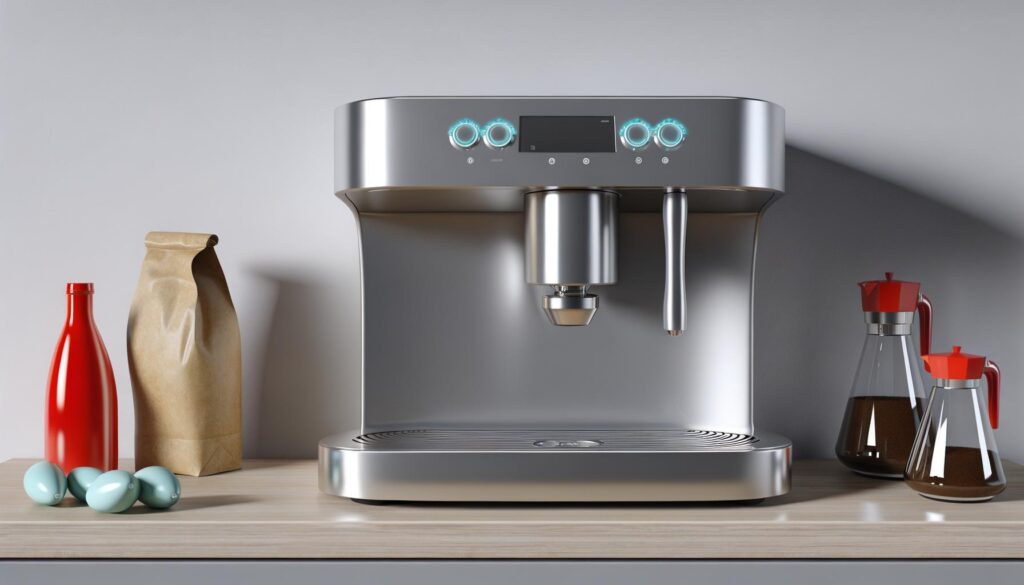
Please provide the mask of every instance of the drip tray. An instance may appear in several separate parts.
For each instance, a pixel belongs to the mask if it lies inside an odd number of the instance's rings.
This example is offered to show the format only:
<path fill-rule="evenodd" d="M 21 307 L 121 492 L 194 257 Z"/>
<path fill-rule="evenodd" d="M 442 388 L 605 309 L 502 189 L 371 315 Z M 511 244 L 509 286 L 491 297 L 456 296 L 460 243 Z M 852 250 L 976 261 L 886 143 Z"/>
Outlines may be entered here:
<path fill-rule="evenodd" d="M 422 501 L 571 502 L 707 501 L 756 500 L 784 494 L 789 490 L 791 442 L 774 434 L 747 435 L 701 430 L 480 430 L 412 429 L 334 435 L 321 441 L 319 449 L 320 490 L 326 493 L 360 500 L 381 501 Z"/>

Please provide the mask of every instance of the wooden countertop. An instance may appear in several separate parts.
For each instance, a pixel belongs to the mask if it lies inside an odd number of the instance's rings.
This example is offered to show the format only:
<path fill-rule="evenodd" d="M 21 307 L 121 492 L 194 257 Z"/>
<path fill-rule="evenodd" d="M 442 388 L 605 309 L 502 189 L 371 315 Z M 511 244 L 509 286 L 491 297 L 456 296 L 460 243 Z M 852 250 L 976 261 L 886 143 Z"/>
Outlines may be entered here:
<path fill-rule="evenodd" d="M 32 460 L 11 460 L 0 464 L 0 558 L 707 558 L 1024 558 L 1024 466 L 1005 462 L 1010 487 L 992 502 L 981 504 L 942 503 L 922 498 L 898 481 L 872 480 L 854 475 L 833 461 L 796 461 L 791 494 L 756 505 L 363 505 L 318 493 L 315 460 L 246 460 L 243 470 L 204 478 L 182 477 L 182 500 L 170 511 L 151 511 L 138 504 L 122 515 L 100 515 L 68 496 L 58 508 L 35 505 L 22 491 L 22 475 Z M 131 461 L 123 461 L 121 469 L 132 469 Z"/>

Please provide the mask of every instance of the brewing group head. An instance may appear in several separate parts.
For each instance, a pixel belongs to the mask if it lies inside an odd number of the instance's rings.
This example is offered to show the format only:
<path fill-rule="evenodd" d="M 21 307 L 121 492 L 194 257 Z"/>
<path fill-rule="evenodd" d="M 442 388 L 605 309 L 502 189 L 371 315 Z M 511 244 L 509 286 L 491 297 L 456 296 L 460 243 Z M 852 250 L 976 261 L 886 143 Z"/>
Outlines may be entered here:
<path fill-rule="evenodd" d="M 584 326 L 589 324 L 599 305 L 598 295 L 587 293 L 587 286 L 555 286 L 553 294 L 545 295 L 542 302 L 543 309 L 553 325 L 561 326 Z"/>
<path fill-rule="evenodd" d="M 590 190 L 546 190 L 526 194 L 526 212 L 525 253 L 527 283 L 552 286 L 554 292 L 543 297 L 542 307 L 552 324 L 559 326 L 584 326 L 589 324 L 598 308 L 598 296 L 589 291 L 590 286 L 616 283 L 616 251 L 618 194 L 613 192 Z"/>

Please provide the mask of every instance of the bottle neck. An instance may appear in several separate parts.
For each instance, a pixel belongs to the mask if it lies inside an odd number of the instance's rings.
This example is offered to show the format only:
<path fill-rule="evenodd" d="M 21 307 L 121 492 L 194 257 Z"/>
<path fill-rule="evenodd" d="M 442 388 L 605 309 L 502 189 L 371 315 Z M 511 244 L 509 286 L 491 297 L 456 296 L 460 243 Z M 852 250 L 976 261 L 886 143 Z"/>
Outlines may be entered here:
<path fill-rule="evenodd" d="M 896 336 L 901 336 L 910 335 L 915 312 L 871 312 L 869 311 L 864 313 L 867 326 L 867 331 L 869 335 Z"/>
<path fill-rule="evenodd" d="M 93 322 L 93 294 L 84 292 L 67 293 L 67 325 L 71 326 L 80 325 L 91 325 Z"/>

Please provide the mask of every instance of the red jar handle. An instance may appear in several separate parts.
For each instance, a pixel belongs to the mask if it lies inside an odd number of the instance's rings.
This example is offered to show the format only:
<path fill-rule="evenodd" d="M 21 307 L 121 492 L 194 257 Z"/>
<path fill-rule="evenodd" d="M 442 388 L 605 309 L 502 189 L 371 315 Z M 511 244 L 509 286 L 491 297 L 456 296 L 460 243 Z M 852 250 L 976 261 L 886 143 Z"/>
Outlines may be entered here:
<path fill-rule="evenodd" d="M 1001 372 L 997 364 L 991 360 L 987 360 L 983 370 L 983 374 L 988 384 L 988 406 L 990 422 L 993 429 L 998 428 L 999 418 L 999 403 L 1001 379 Z"/>
<path fill-rule="evenodd" d="M 932 305 L 930 301 L 926 296 L 921 294 L 917 306 L 917 311 L 919 315 L 920 347 L 921 356 L 930 354 L 932 335 Z"/>

